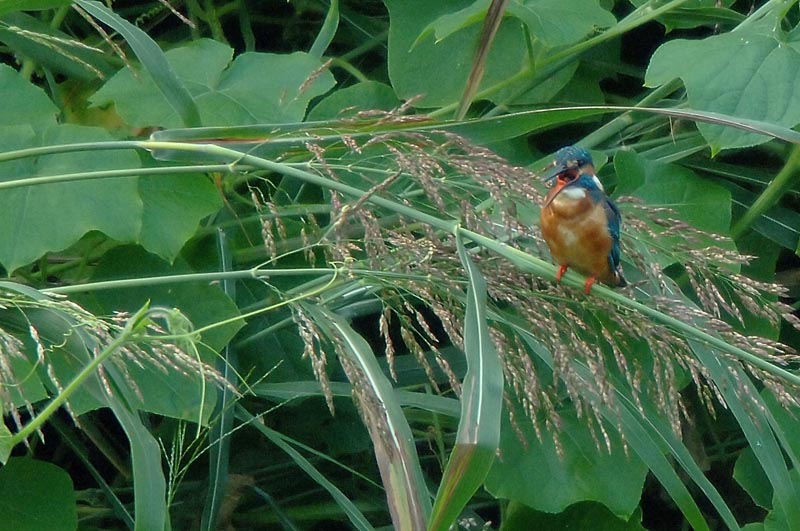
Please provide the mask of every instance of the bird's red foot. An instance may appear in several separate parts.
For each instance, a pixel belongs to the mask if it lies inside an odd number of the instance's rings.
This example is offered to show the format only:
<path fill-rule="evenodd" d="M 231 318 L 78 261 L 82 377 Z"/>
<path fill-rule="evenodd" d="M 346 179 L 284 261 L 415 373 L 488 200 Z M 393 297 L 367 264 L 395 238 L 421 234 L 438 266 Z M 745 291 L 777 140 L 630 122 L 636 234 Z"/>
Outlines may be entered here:
<path fill-rule="evenodd" d="M 584 286 L 584 290 L 587 295 L 590 293 L 592 287 L 595 283 L 597 279 L 593 276 L 586 279 Z"/>
<path fill-rule="evenodd" d="M 556 275 L 556 281 L 560 283 L 564 274 L 567 270 L 568 269 L 568 265 L 561 265 L 558 270 L 557 274 Z"/>

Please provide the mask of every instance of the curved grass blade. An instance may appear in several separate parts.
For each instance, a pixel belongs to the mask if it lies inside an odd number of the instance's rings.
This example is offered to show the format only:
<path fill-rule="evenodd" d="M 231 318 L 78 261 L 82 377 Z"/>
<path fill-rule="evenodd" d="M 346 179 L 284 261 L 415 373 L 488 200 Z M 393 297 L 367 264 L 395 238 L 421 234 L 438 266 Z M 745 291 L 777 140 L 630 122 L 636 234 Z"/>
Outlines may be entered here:
<path fill-rule="evenodd" d="M 159 46 L 143 31 L 118 15 L 98 1 L 92 0 L 75 0 L 75 3 L 96 19 L 117 31 L 128 43 L 170 105 L 180 117 L 185 127 L 196 127 L 201 125 L 199 112 L 190 93 L 176 75 Z"/>
<path fill-rule="evenodd" d="M 754 403 L 752 407 L 745 409 L 745 403 L 738 397 L 742 394 L 752 400 L 760 400 L 758 393 L 742 369 L 734 366 L 723 358 L 714 354 L 709 347 L 694 340 L 688 340 L 693 351 L 704 365 L 715 382 L 748 441 L 753 451 L 774 489 L 774 500 L 781 507 L 787 529 L 800 529 L 800 506 L 796 503 L 800 496 L 792 480 L 782 450 L 790 451 L 790 448 L 781 448 L 771 428 L 772 422 L 765 412 L 766 408 L 763 403 Z M 796 462 L 797 458 L 793 456 L 792 460 Z"/>
<path fill-rule="evenodd" d="M 373 442 L 377 463 L 379 467 L 395 529 L 408 530 L 424 530 L 431 511 L 429 496 L 420 465 L 412 433 L 390 381 L 383 373 L 367 341 L 353 330 L 343 317 L 323 307 L 304 303 L 303 307 L 314 320 L 316 325 L 340 345 L 339 354 L 346 357 L 341 363 L 352 366 L 348 376 L 356 391 L 356 397 L 360 404 L 362 414 Z"/>
<path fill-rule="evenodd" d="M 230 458 L 230 439 L 229 435 L 233 426 L 233 414 L 232 407 L 235 396 L 232 390 L 228 386 L 223 386 L 220 393 L 220 400 L 215 412 L 218 421 L 209 429 L 209 438 L 212 443 L 209 453 L 209 486 L 201 521 L 201 530 L 212 531 L 216 529 L 219 514 L 225 494 L 228 481 L 228 469 Z M 223 350 L 217 361 L 217 369 L 224 378 L 234 387 L 238 384 L 236 369 L 238 365 L 233 345 L 228 344 Z M 225 232 L 218 228 L 217 241 L 222 272 L 229 272 L 232 268 L 232 259 Z M 226 278 L 222 283 L 222 289 L 231 299 L 235 301 L 235 281 Z"/>
<path fill-rule="evenodd" d="M 260 432 L 283 451 L 307 474 L 322 487 L 329 492 L 336 502 L 343 510 L 355 528 L 362 531 L 372 531 L 373 527 L 357 507 L 331 482 L 321 473 L 311 463 L 289 444 L 283 435 L 260 422 L 244 406 L 236 405 L 237 416 Z"/>
<path fill-rule="evenodd" d="M 135 531 L 156 531 L 169 529 L 169 518 L 166 500 L 166 483 L 161 462 L 161 450 L 155 438 L 142 423 L 136 413 L 130 411 L 116 398 L 108 397 L 107 402 L 123 429 L 130 443 L 134 490 L 134 497 Z"/>
<path fill-rule="evenodd" d="M 271 124 L 235 127 L 214 127 L 157 131 L 150 138 L 155 141 L 174 142 L 212 143 L 255 156 L 274 158 L 298 150 L 303 150 L 309 136 L 313 136 L 317 144 L 323 146 L 341 142 L 343 135 L 354 141 L 364 141 L 378 134 L 403 131 L 445 131 L 465 136 L 472 141 L 481 144 L 501 141 L 571 123 L 584 118 L 611 113 L 638 112 L 663 115 L 673 118 L 705 122 L 737 128 L 800 145 L 800 133 L 784 127 L 764 122 L 738 118 L 717 113 L 679 109 L 618 106 L 581 106 L 535 110 L 509 114 L 503 116 L 463 121 L 441 121 L 424 118 L 395 122 L 377 119 L 354 122 L 331 121 L 288 124 Z M 156 159 L 198 162 L 217 159 L 197 159 L 198 154 L 159 148 L 152 153 Z"/>
<path fill-rule="evenodd" d="M 294 381 L 292 382 L 266 383 L 253 385 L 250 389 L 255 396 L 281 400 L 291 400 L 314 396 L 318 397 L 325 396 L 321 384 L 317 381 Z M 434 413 L 456 418 L 460 416 L 460 405 L 458 400 L 441 396 L 401 390 L 395 390 L 394 392 L 398 401 L 402 406 L 413 407 Z M 336 397 L 352 397 L 352 385 L 342 382 L 330 382 L 330 393 Z"/>
<path fill-rule="evenodd" d="M 338 0 L 331 0 L 329 8 L 321 29 L 309 51 L 309 55 L 321 59 L 323 55 L 335 36 L 339 23 L 339 15 Z"/>
<path fill-rule="evenodd" d="M 456 240 L 460 259 L 469 279 L 464 327 L 464 348 L 468 363 L 468 369 L 463 383 L 461 401 L 461 414 L 455 447 L 451 453 L 434 504 L 429 530 L 443 531 L 449 529 L 485 479 L 494 460 L 499 443 L 502 412 L 503 382 L 503 369 L 489 331 L 486 310 L 486 283 L 479 269 L 474 265 L 464 245 L 462 238 L 458 236 Z"/>

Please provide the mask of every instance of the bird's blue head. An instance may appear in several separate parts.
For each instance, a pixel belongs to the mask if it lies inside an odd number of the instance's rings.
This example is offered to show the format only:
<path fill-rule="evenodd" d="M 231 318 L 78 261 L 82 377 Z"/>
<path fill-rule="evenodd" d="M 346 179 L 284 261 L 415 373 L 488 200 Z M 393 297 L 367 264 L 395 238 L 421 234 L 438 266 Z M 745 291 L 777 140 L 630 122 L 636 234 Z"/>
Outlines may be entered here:
<path fill-rule="evenodd" d="M 594 169 L 592 157 L 588 151 L 581 147 L 572 145 L 564 147 L 556 151 L 553 163 L 544 176 L 545 182 L 550 182 L 560 175 L 566 172 L 574 172 L 578 175 L 586 173 L 594 175 Z"/>

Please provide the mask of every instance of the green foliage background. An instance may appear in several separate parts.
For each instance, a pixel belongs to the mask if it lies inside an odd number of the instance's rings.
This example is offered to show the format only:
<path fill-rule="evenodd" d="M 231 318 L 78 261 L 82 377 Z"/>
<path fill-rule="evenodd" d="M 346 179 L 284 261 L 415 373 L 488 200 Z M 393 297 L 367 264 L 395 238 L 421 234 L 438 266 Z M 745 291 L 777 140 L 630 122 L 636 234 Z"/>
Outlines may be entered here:
<path fill-rule="evenodd" d="M 684 0 L 383 0 L 100 2 L 0 1 L 0 92 L 0 265 L 6 278 L 0 285 L 0 507 L 0 529 L 449 529 L 800 529 L 797 375 L 800 132 L 798 1 Z M 623 263 L 632 288 L 616 291 L 600 286 L 584 297 L 580 275 L 569 273 L 560 287 L 538 232 L 538 202 L 547 189 L 537 177 L 557 148 L 572 143 L 591 149 L 601 179 L 623 210 Z M 484 28 L 499 5 L 503 14 L 491 39 Z M 484 69 L 474 66 L 485 48 Z"/>

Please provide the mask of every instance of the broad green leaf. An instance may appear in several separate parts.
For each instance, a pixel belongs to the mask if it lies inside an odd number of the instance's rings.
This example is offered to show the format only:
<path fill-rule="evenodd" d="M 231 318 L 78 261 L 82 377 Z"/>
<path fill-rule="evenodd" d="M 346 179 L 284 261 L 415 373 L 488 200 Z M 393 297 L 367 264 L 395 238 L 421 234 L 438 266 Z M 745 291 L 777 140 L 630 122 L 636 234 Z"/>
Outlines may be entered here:
<path fill-rule="evenodd" d="M 762 26 L 751 27 L 745 30 L 726 33 L 694 41 L 679 39 L 664 43 L 653 55 L 645 79 L 647 86 L 655 87 L 666 83 L 679 76 L 686 86 L 689 105 L 694 108 L 791 127 L 800 122 L 800 99 L 794 89 L 794 81 L 800 74 L 800 41 L 784 40 Z M 714 153 L 724 149 L 756 145 L 766 141 L 764 137 L 732 129 L 699 123 L 698 127 L 711 146 Z"/>
<path fill-rule="evenodd" d="M 486 316 L 487 302 L 486 281 L 469 256 L 462 239 L 457 237 L 458 250 L 460 259 L 469 279 L 464 327 L 464 348 L 468 363 L 468 369 L 462 386 L 461 413 L 455 445 L 450 455 L 436 498 L 428 530 L 448 530 L 485 479 L 493 463 L 500 438 L 500 425 L 502 414 L 503 380 L 503 369 L 490 334 Z"/>
<path fill-rule="evenodd" d="M 56 116 L 59 110 L 41 89 L 28 82 L 14 70 L 6 65 L 0 65 L 0 91 L 3 95 L 4 104 L 0 109 L 0 126 L 27 126 L 35 130 L 40 130 L 56 124 Z M 15 141 L 11 146 L 18 146 L 23 144 Z M 4 173 L 2 178 L 9 178 Z M 2 149 L 6 150 L 5 142 Z"/>
<path fill-rule="evenodd" d="M 678 214 L 679 218 L 704 231 L 719 234 L 725 234 L 729 231 L 731 216 L 731 194 L 726 188 L 707 179 L 701 178 L 689 169 L 673 164 L 667 164 L 648 160 L 632 152 L 620 151 L 615 158 L 615 167 L 619 183 L 617 193 L 636 196 L 653 206 L 670 208 Z"/>
<path fill-rule="evenodd" d="M 600 6 L 597 0 L 511 0 L 506 9 L 507 15 L 518 18 L 527 26 L 532 36 L 548 47 L 554 47 L 572 44 L 581 40 L 596 29 L 610 27 L 616 23 L 615 17 Z M 470 5 L 457 11 L 440 16 L 423 30 L 418 41 L 433 31 L 437 43 L 444 40 L 456 32 L 482 21 L 489 5 L 489 0 L 478 0 Z"/>
<path fill-rule="evenodd" d="M 180 118 L 180 123 L 188 128 L 201 125 L 197 107 L 186 87 L 175 74 L 158 45 L 150 38 L 146 32 L 119 16 L 100 2 L 93 0 L 74 0 L 77 4 L 93 17 L 116 30 L 126 41 L 133 50 L 157 87 L 163 97 L 174 111 Z"/>
<path fill-rule="evenodd" d="M 647 468 L 639 458 L 623 449 L 622 441 L 614 429 L 608 429 L 612 450 L 598 448 L 585 419 L 577 419 L 572 411 L 560 411 L 562 423 L 558 435 L 563 451 L 563 456 L 559 456 L 551 435 L 547 434 L 539 442 L 530 423 L 523 421 L 518 424 L 527 442 L 527 447 L 521 443 L 510 423 L 504 417 L 500 448 L 501 458 L 494 463 L 486 482 L 486 489 L 495 496 L 519 502 L 538 510 L 557 514 L 578 501 L 596 501 L 606 506 L 616 515 L 628 519 L 638 505 Z"/>
<path fill-rule="evenodd" d="M 601 504 L 593 502 L 583 502 L 572 505 L 563 512 L 556 514 L 533 510 L 517 502 L 510 502 L 505 514 L 499 531 L 528 531 L 532 529 L 538 529 L 551 531 L 570 530 L 612 531 L 646 531 L 641 524 L 641 514 L 634 514 L 626 521 L 617 517 Z"/>
<path fill-rule="evenodd" d="M 166 60 L 179 78 L 188 88 L 205 125 L 231 125 L 296 122 L 304 118 L 309 101 L 333 88 L 334 79 L 319 60 L 301 52 L 285 55 L 249 52 L 240 55 L 231 63 L 233 50 L 225 45 L 212 40 L 203 39 L 166 52 Z M 145 71 L 135 76 L 129 68 L 120 71 L 89 99 L 93 105 L 103 105 L 113 102 L 120 116 L 130 125 L 136 127 L 176 127 L 181 125 L 181 121 Z M 203 64 L 205 68 L 197 68 L 197 64 Z"/>
<path fill-rule="evenodd" d="M 393 88 L 401 99 L 423 96 L 416 104 L 421 107 L 435 107 L 459 101 L 468 77 L 481 27 L 476 24 L 459 31 L 442 41 L 436 42 L 432 35 L 414 43 L 427 26 L 441 16 L 469 6 L 472 2 L 465 0 L 449 2 L 431 2 L 427 0 L 385 0 L 390 16 L 389 43 L 389 74 Z M 494 85 L 513 76 L 528 65 L 524 34 L 521 23 L 514 19 L 506 19 L 500 26 L 492 46 L 481 87 Z"/>
<path fill-rule="evenodd" d="M 598 0 L 513 0 L 508 4 L 507 13 L 520 19 L 526 24 L 533 37 L 539 40 L 548 47 L 564 46 L 578 42 L 591 33 L 598 29 L 612 27 L 617 21 L 614 15 L 600 6 Z"/>
<path fill-rule="evenodd" d="M 50 251 L 59 251 L 72 245 L 89 231 L 98 230 L 115 239 L 122 241 L 135 241 L 141 229 L 142 205 L 135 176 L 68 183 L 59 183 L 9 189 L 0 194 L 0 222 L 5 228 L 5 237 L 0 240 L 0 261 L 8 271 L 13 271 Z M 77 152 L 38 157 L 0 164 L 0 179 L 5 180 L 79 172 L 139 167 L 139 160 L 134 152 L 105 150 Z M 78 142 L 111 141 L 111 136 L 102 129 L 70 125 L 61 125 L 47 129 L 39 140 L 32 130 L 22 126 L 0 127 L 0 143 L 7 149 Z"/>
<path fill-rule="evenodd" d="M 736 461 L 733 472 L 733 477 L 736 481 L 750 496 L 756 504 L 766 509 L 771 509 L 772 505 L 773 489 L 769 481 L 751 448 L 748 447 L 742 450 Z"/>
<path fill-rule="evenodd" d="M 458 31 L 483 21 L 485 17 L 490 4 L 491 0 L 476 0 L 472 3 L 456 11 L 449 12 L 440 16 L 426 27 L 417 38 L 414 45 L 428 37 L 432 32 L 435 37 L 435 42 L 439 43 Z"/>
<path fill-rule="evenodd" d="M 72 531 L 77 529 L 78 523 L 74 490 L 72 481 L 68 473 L 54 464 L 25 457 L 9 459 L 0 469 L 0 530 L 5 531 Z"/>
<path fill-rule="evenodd" d="M 201 174 L 177 174 L 173 175 L 155 175 L 139 177 L 138 188 L 143 203 L 141 232 L 138 240 L 145 249 L 169 261 L 173 261 L 177 257 L 187 240 L 194 235 L 202 219 L 218 211 L 222 204 L 222 196 L 209 177 Z"/>

